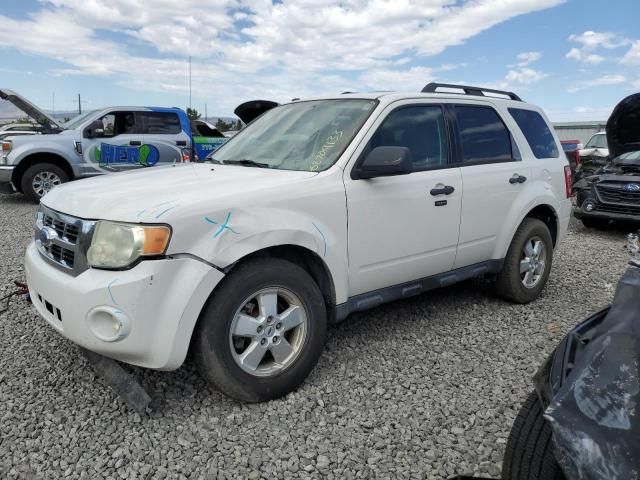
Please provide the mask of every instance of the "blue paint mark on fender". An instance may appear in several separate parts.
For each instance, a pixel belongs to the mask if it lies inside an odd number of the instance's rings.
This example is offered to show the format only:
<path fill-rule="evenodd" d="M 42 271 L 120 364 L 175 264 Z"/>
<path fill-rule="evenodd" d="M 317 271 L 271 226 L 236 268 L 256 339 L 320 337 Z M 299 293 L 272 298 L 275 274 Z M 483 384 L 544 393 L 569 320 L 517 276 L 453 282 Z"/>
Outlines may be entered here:
<path fill-rule="evenodd" d="M 119 306 L 114 297 L 111 289 L 112 285 L 118 280 L 116 279 L 113 280 L 113 281 L 108 284 L 107 288 L 111 301 L 112 302 L 114 306 Z"/>
<path fill-rule="evenodd" d="M 327 252 L 327 243 L 326 238 L 322 231 L 321 230 L 316 224 L 315 222 L 312 222 L 313 225 L 318 232 L 321 236 L 323 240 L 324 246 L 323 257 L 326 256 Z"/>
<path fill-rule="evenodd" d="M 224 221 L 222 224 L 218 222 L 207 217 L 204 217 L 204 220 L 209 223 L 220 226 L 214 235 L 214 238 L 216 238 L 222 234 L 225 230 L 229 230 L 235 234 L 240 234 L 238 232 L 228 225 L 228 223 L 231 217 L 231 212 L 228 212 Z"/>

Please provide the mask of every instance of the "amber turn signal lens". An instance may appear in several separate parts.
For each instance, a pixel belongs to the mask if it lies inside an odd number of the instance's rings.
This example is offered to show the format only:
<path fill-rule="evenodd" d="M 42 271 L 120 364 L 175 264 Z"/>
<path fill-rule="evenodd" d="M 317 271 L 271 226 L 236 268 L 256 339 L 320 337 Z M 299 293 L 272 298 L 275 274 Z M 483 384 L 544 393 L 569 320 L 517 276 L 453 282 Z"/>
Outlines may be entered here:
<path fill-rule="evenodd" d="M 154 226 L 150 227 L 144 227 L 144 234 L 143 255 L 159 255 L 164 253 L 167 247 L 170 237 L 170 228 L 163 226 Z"/>

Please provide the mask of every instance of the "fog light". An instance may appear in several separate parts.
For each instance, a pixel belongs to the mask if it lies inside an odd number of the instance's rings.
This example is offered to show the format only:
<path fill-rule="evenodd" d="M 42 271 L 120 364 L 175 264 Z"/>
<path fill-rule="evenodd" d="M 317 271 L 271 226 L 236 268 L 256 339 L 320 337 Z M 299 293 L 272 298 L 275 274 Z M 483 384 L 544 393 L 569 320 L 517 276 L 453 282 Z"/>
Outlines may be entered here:
<path fill-rule="evenodd" d="M 87 324 L 94 336 L 103 341 L 108 342 L 114 342 L 126 338 L 131 330 L 130 321 L 126 314 L 116 308 L 109 306 L 99 306 L 91 310 L 87 315 Z"/>
<path fill-rule="evenodd" d="M 593 202 L 587 201 L 584 205 L 584 210 L 587 212 L 592 212 L 594 209 L 595 211 L 595 205 Z"/>

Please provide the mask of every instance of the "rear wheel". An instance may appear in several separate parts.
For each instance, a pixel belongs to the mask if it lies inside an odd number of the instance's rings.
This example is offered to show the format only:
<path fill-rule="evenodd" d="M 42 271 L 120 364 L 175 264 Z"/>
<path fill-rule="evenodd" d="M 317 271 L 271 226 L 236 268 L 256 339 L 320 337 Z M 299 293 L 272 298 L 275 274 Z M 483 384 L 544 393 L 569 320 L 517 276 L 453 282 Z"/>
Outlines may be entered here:
<path fill-rule="evenodd" d="M 502 469 L 502 480 L 565 480 L 565 477 L 553 454 L 552 429 L 548 422 L 544 419 L 542 406 L 535 391 L 527 397 L 514 422 L 507 442 Z"/>
<path fill-rule="evenodd" d="M 28 168 L 22 176 L 21 185 L 22 192 L 33 202 L 38 203 L 41 197 L 48 193 L 52 188 L 68 181 L 69 177 L 63 169 L 56 165 L 48 163 L 37 163 Z"/>
<path fill-rule="evenodd" d="M 299 266 L 280 259 L 263 258 L 250 261 L 233 269 L 212 295 L 203 312 L 195 337 L 194 354 L 201 374 L 224 393 L 240 401 L 257 402 L 278 398 L 295 389 L 308 375 L 315 365 L 323 349 L 326 333 L 326 311 L 323 296 L 311 276 Z"/>
<path fill-rule="evenodd" d="M 503 269 L 498 275 L 496 282 L 496 293 L 504 298 L 517 303 L 528 303 L 538 298 L 548 279 L 552 267 L 553 251 L 553 245 L 550 232 L 546 224 L 540 220 L 533 218 L 526 218 L 521 224 L 515 234 L 504 261 Z"/>

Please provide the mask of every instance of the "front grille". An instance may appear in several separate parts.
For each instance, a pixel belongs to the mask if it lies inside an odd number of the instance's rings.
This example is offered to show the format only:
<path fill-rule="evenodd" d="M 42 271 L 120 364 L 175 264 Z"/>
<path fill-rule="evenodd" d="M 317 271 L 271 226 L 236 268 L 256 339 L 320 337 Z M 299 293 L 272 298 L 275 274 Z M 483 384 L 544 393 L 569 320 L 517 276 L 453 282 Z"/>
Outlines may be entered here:
<path fill-rule="evenodd" d="M 36 245 L 41 255 L 50 263 L 59 269 L 76 276 L 87 269 L 86 254 L 93 232 L 95 222 L 73 217 L 42 206 L 37 214 L 35 238 Z"/>
<path fill-rule="evenodd" d="M 596 191 L 602 202 L 612 204 L 623 204 L 628 207 L 640 207 L 640 192 L 631 192 L 624 190 L 624 184 L 601 184 L 596 186 Z"/>

